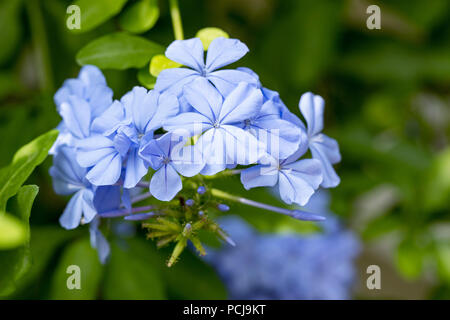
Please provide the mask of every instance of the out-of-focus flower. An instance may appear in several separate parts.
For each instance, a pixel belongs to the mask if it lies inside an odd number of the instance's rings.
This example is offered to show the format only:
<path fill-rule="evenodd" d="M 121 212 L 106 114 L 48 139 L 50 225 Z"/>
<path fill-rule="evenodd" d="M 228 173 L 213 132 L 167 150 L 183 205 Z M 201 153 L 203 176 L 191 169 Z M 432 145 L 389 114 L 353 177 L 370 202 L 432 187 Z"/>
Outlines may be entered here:
<path fill-rule="evenodd" d="M 225 246 L 220 249 L 209 249 L 205 259 L 215 267 L 228 288 L 230 298 L 235 299 L 346 299 L 351 298 L 351 290 L 355 280 L 355 273 L 354 260 L 360 249 L 359 241 L 354 234 L 333 223 L 334 227 L 325 228 L 325 232 L 311 235 L 287 234 L 264 234 L 256 231 L 241 219 L 230 215 L 221 220 L 220 225 L 236 243 L 235 247 Z"/>

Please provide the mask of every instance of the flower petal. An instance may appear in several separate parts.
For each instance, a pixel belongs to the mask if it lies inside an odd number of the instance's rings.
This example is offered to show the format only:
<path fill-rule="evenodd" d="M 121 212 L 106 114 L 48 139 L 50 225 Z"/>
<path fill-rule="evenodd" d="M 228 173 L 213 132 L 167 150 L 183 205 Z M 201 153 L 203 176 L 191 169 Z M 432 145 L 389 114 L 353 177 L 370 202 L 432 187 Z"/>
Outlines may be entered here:
<path fill-rule="evenodd" d="M 193 136 L 199 134 L 212 127 L 210 119 L 199 113 L 195 112 L 186 112 L 164 121 L 163 127 L 167 131 L 175 132 L 179 136 Z"/>
<path fill-rule="evenodd" d="M 122 160 L 118 153 L 112 153 L 107 156 L 101 159 L 94 167 L 90 169 L 86 176 L 87 179 L 93 184 L 97 186 L 108 185 L 113 185 L 119 180 L 121 172 Z"/>
<path fill-rule="evenodd" d="M 197 71 L 186 68 L 172 68 L 163 70 L 158 76 L 156 83 L 154 87 L 155 90 L 161 92 L 167 92 L 179 96 L 182 92 L 183 87 L 195 79 L 202 76 Z"/>
<path fill-rule="evenodd" d="M 258 81 L 252 76 L 245 72 L 238 70 L 230 70 L 222 70 L 211 72 L 207 74 L 207 79 L 212 82 L 222 95 L 225 97 L 229 95 L 231 91 L 233 91 L 240 82 L 244 82 L 258 86 Z"/>
<path fill-rule="evenodd" d="M 319 186 L 322 181 L 321 167 L 320 162 L 314 159 L 308 159 L 304 160 L 301 160 L 283 167 L 280 172 L 279 181 L 279 189 L 281 198 L 287 203 L 290 204 L 294 202 L 302 206 L 306 204 L 314 192 Z"/>
<path fill-rule="evenodd" d="M 164 201 L 168 201 L 174 198 L 177 193 L 182 189 L 182 185 L 181 178 L 172 166 L 169 164 L 165 165 L 155 172 L 150 182 L 150 191 L 153 196 L 159 200 Z"/>
<path fill-rule="evenodd" d="M 323 129 L 324 105 L 324 101 L 322 97 L 315 95 L 310 92 L 307 92 L 301 96 L 299 103 L 299 108 L 307 123 L 307 128 L 308 136 L 311 137 L 316 134 L 321 132 Z"/>
<path fill-rule="evenodd" d="M 254 86 L 250 85 L 247 83 L 241 82 L 225 99 L 222 106 L 219 117 L 220 124 L 231 124 L 252 118 L 256 114 L 258 114 L 262 106 L 262 92 Z"/>
<path fill-rule="evenodd" d="M 340 156 L 339 149 L 337 143 L 334 139 L 328 137 L 322 134 L 320 140 L 316 141 L 310 142 L 310 148 L 313 158 L 319 160 L 322 166 L 323 179 L 322 186 L 325 188 L 329 188 L 337 186 L 340 182 L 340 179 L 333 167 L 332 164 L 340 161 Z"/>
<path fill-rule="evenodd" d="M 167 58 L 174 61 L 190 67 L 200 72 L 204 69 L 204 51 L 202 43 L 199 38 L 192 38 L 194 39 L 182 40 L 176 40 L 171 43 L 166 50 L 165 54 Z"/>
<path fill-rule="evenodd" d="M 144 160 L 138 155 L 139 151 L 136 147 L 131 149 L 128 155 L 126 166 L 125 178 L 124 183 L 124 187 L 128 189 L 134 188 L 137 184 L 147 172 L 147 169 L 144 163 Z"/>
<path fill-rule="evenodd" d="M 60 114 L 63 119 L 65 124 L 67 128 L 73 135 L 79 139 L 81 139 L 89 136 L 90 131 L 91 119 L 91 112 L 90 107 L 88 103 L 82 99 L 74 95 L 70 95 L 67 102 L 63 102 L 60 107 Z"/>
<path fill-rule="evenodd" d="M 183 96 L 189 103 L 194 109 L 206 117 L 212 122 L 214 122 L 218 116 L 222 105 L 222 96 L 217 90 L 209 81 L 202 77 L 199 77 L 189 84 L 184 87 L 183 92 Z"/>
<path fill-rule="evenodd" d="M 266 166 L 258 165 L 246 169 L 241 172 L 240 179 L 246 190 L 256 187 L 264 187 L 262 186 L 273 187 L 278 181 L 278 171 L 276 167 L 270 166 Z"/>
<path fill-rule="evenodd" d="M 208 72 L 215 70 L 224 66 L 232 63 L 238 60 L 244 56 L 249 50 L 247 46 L 243 43 L 237 39 L 229 39 L 222 37 L 218 37 L 212 41 L 208 49 L 206 61 L 206 68 Z"/>

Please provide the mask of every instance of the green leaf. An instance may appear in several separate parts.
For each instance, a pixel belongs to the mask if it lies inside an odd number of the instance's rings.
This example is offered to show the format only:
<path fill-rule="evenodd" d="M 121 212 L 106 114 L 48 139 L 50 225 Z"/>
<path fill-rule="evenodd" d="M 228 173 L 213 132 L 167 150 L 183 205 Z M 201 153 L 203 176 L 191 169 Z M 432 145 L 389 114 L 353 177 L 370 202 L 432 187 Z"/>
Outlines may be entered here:
<path fill-rule="evenodd" d="M 435 157 L 430 168 L 427 172 L 426 186 L 424 189 L 424 205 L 429 210 L 435 209 L 449 205 L 450 191 L 450 147 L 447 148 Z"/>
<path fill-rule="evenodd" d="M 214 269 L 192 253 L 187 250 L 186 249 L 181 258 L 176 264 L 169 268 L 164 269 L 165 276 L 171 298 L 178 299 L 227 299 L 227 294 L 226 289 L 214 270 Z"/>
<path fill-rule="evenodd" d="M 86 300 L 91 299 L 95 299 L 97 296 L 102 275 L 102 265 L 100 264 L 96 250 L 92 248 L 87 238 L 83 238 L 72 243 L 66 248 L 59 262 L 52 280 L 51 295 L 51 299 L 60 299 L 64 300 L 79 299 Z M 69 266 L 78 266 L 80 271 L 80 289 L 68 289 L 68 278 L 76 274 L 67 272 L 70 271 Z"/>
<path fill-rule="evenodd" d="M 129 68 L 140 68 L 147 64 L 154 55 L 164 53 L 164 48 L 160 45 L 138 36 L 131 35 L 123 32 L 110 34 L 97 39 L 89 43 L 78 52 L 76 59 L 80 65 L 92 64 L 104 69 L 117 69 L 121 70 Z"/>
<path fill-rule="evenodd" d="M 164 70 L 166 69 L 173 68 L 177 68 L 182 66 L 182 65 L 169 59 L 164 55 L 160 54 L 161 55 L 155 55 L 151 60 L 149 68 L 150 74 L 154 77 L 158 77 L 159 73 Z"/>
<path fill-rule="evenodd" d="M 22 24 L 20 20 L 20 12 L 22 5 L 22 0 L 10 0 L 6 1 L 0 1 L 0 30 L 4 30 L 7 31 L 2 34 L 2 44 L 0 47 L 0 65 L 7 61 L 14 53 L 20 41 L 22 30 Z"/>
<path fill-rule="evenodd" d="M 29 238 L 30 238 L 29 229 L 29 219 L 33 202 L 38 192 L 39 188 L 34 185 L 20 187 L 15 199 L 16 203 L 17 212 L 16 216 L 19 217 L 23 225 L 25 242 L 22 246 L 13 250 L 0 251 L 0 261 L 3 261 L 0 265 L 0 296 L 5 296 L 10 294 L 16 290 L 18 281 L 25 275 L 31 266 Z M 1 214 L 0 217 L 4 217 Z"/>
<path fill-rule="evenodd" d="M 120 246 L 114 242 L 112 245 L 111 259 L 108 265 L 105 282 L 104 291 L 104 298 L 109 299 L 133 299 L 137 300 L 156 299 L 165 299 L 165 292 L 159 266 L 164 263 L 159 259 L 154 260 L 154 255 L 148 252 L 146 245 L 134 240 L 128 242 L 129 246 Z"/>
<path fill-rule="evenodd" d="M 81 20 L 80 29 L 74 29 L 73 32 L 86 32 L 91 30 L 108 20 L 112 17 L 119 13 L 127 1 L 128 0 L 77 0 L 73 4 L 80 7 L 81 16 Z"/>
<path fill-rule="evenodd" d="M 123 29 L 130 32 L 135 33 L 141 33 L 147 31 L 153 27 L 157 21 L 160 13 L 157 0 L 142 0 L 135 3 L 131 6 L 121 15 L 120 20 L 120 24 Z"/>
<path fill-rule="evenodd" d="M 406 239 L 399 245 L 397 249 L 396 260 L 396 264 L 398 269 L 402 275 L 408 279 L 415 279 L 421 274 L 423 265 L 423 251 L 414 241 L 410 239 Z"/>
<path fill-rule="evenodd" d="M 219 37 L 229 38 L 229 36 L 226 32 L 221 29 L 213 27 L 208 27 L 202 29 L 197 32 L 196 37 L 200 38 L 202 42 L 205 51 L 208 50 L 209 46 L 213 40 Z"/>
<path fill-rule="evenodd" d="M 42 135 L 18 150 L 13 159 L 10 165 L 0 170 L 0 211 L 5 211 L 7 200 L 16 194 L 21 186 L 37 166 L 43 162 L 47 156 L 49 150 L 55 141 L 58 134 L 58 130 L 53 130 Z"/>
<path fill-rule="evenodd" d="M 156 78 L 149 73 L 149 68 L 145 67 L 143 68 L 142 68 L 138 71 L 137 76 L 139 82 L 148 89 L 153 89 L 155 84 L 156 84 Z"/>
<path fill-rule="evenodd" d="M 21 245 L 27 240 L 27 233 L 26 228 L 22 222 L 17 218 L 9 214 L 2 212 L 0 215 L 0 250 L 11 249 Z"/>
<path fill-rule="evenodd" d="M 436 251 L 435 251 L 438 269 L 439 276 L 447 283 L 450 284 L 450 243 L 438 243 L 436 246 Z"/>

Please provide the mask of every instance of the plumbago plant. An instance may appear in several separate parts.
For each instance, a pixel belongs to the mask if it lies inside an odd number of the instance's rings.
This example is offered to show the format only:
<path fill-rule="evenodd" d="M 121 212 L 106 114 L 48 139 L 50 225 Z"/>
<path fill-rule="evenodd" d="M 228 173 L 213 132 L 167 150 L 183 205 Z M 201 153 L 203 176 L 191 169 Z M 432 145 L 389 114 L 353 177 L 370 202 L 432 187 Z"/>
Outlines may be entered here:
<path fill-rule="evenodd" d="M 117 218 L 140 222 L 147 231 L 148 238 L 155 239 L 158 247 L 173 245 L 173 251 L 166 265 L 172 266 L 189 243 L 202 255 L 206 255 L 201 236 L 206 232 L 232 245 L 233 241 L 214 219 L 217 215 L 230 210 L 229 203 L 234 202 L 271 211 L 300 220 L 319 221 L 324 219 L 320 214 L 274 206 L 237 196 L 215 187 L 214 178 L 238 174 L 245 189 L 260 187 L 275 187 L 284 203 L 304 206 L 319 187 L 329 188 L 340 184 L 332 165 L 341 160 L 337 142 L 323 133 L 324 99 L 309 92 L 300 97 L 299 108 L 306 124 L 285 107 L 278 93 L 262 86 L 256 73 L 247 68 L 227 69 L 228 65 L 239 60 L 250 50 L 239 39 L 231 39 L 221 29 L 209 28 L 201 30 L 195 38 L 184 40 L 180 17 L 176 1 L 170 1 L 176 39 L 166 49 L 164 54 L 158 54 L 159 46 L 142 38 L 124 33 L 109 35 L 94 41 L 80 51 L 77 58 L 83 66 L 77 78 L 66 80 L 53 98 L 62 120 L 58 127 L 59 135 L 50 152 L 54 156 L 51 171 L 55 193 L 72 196 L 59 220 L 65 229 L 75 229 L 81 224 L 90 224 L 91 245 L 97 249 L 101 261 L 106 262 L 111 249 L 101 230 L 106 219 Z M 149 71 L 140 71 L 138 78 L 145 87 L 136 86 L 119 99 L 113 101 L 113 93 L 98 66 L 107 68 L 138 66 L 150 60 Z M 148 46 L 145 57 L 108 57 L 103 53 L 128 44 Z"/>

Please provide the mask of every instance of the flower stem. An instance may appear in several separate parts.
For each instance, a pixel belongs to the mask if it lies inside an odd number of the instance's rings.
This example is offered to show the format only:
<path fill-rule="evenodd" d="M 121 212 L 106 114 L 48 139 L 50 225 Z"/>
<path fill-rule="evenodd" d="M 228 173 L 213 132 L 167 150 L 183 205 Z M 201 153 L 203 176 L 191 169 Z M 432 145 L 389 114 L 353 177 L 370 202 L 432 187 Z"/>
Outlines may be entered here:
<path fill-rule="evenodd" d="M 178 40 L 182 40 L 184 39 L 183 30 L 180 11 L 179 9 L 178 0 L 169 0 L 170 10 L 175 39 Z"/>
<path fill-rule="evenodd" d="M 149 211 L 155 208 L 154 206 L 144 206 L 140 207 L 136 207 L 131 209 L 132 210 L 122 209 L 114 210 L 106 212 L 101 213 L 97 214 L 102 218 L 111 218 L 125 216 L 134 213 Z"/>
<path fill-rule="evenodd" d="M 320 221 L 325 219 L 320 216 L 307 212 L 299 210 L 292 210 L 278 207 L 259 202 L 241 197 L 236 196 L 232 195 L 220 190 L 216 189 L 211 189 L 212 195 L 220 198 L 236 202 L 250 206 L 278 213 L 292 217 L 300 220 L 311 221 Z"/>
<path fill-rule="evenodd" d="M 131 199 L 131 203 L 133 204 L 144 200 L 152 197 L 152 194 L 149 192 L 148 192 L 138 195 L 135 197 Z"/>
<path fill-rule="evenodd" d="M 50 58 L 48 43 L 42 12 L 39 1 L 35 0 L 36 1 L 27 1 L 26 4 L 27 13 L 30 21 L 31 33 L 34 49 L 34 53 L 36 60 L 35 65 L 38 70 L 38 77 L 41 90 L 48 92 L 52 92 L 54 89 L 52 67 L 51 69 Z"/>

